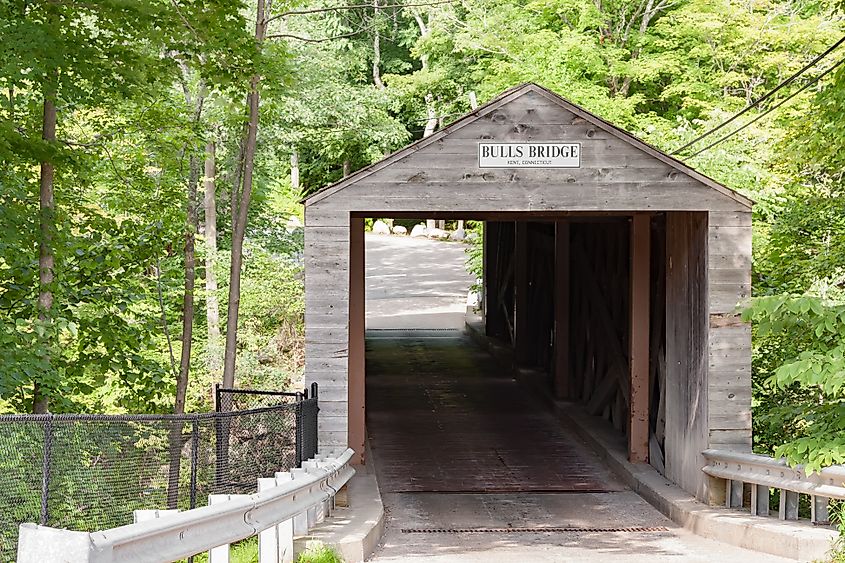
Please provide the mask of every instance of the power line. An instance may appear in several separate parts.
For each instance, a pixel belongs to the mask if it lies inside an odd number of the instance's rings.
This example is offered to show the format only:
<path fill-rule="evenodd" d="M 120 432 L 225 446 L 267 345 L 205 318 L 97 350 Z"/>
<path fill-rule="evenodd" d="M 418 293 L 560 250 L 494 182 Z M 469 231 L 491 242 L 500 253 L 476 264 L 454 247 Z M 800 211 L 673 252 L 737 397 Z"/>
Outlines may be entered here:
<path fill-rule="evenodd" d="M 822 78 L 840 66 L 845 62 L 845 58 L 838 61 L 833 65 L 820 74 L 809 81 L 796 91 L 784 99 L 735 130 L 727 134 L 691 155 L 686 158 L 690 159 L 693 158 L 733 136 L 777 109 L 796 96 L 808 88 L 816 83 Z"/>
<path fill-rule="evenodd" d="M 845 35 L 834 44 L 798 71 L 780 83 L 773 89 L 759 98 L 755 100 L 739 112 L 717 126 L 709 130 L 682 146 L 672 152 L 671 155 L 677 155 L 696 143 L 726 126 L 771 97 L 776 93 L 796 80 L 802 74 L 814 66 L 825 57 L 845 42 Z"/>

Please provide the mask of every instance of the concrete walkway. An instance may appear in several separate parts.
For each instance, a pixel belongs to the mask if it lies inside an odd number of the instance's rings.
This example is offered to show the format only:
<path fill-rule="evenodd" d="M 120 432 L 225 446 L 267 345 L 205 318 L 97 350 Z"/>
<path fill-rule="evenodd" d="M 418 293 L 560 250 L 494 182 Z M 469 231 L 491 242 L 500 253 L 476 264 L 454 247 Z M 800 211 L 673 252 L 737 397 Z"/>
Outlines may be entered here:
<path fill-rule="evenodd" d="M 636 494 L 620 484 L 609 471 L 597 464 L 590 450 L 510 379 L 504 369 L 457 331 L 435 331 L 430 329 L 455 328 L 462 314 L 468 278 L 462 271 L 463 245 L 373 236 L 367 238 L 368 328 L 373 329 L 429 329 L 420 331 L 370 330 L 367 345 L 368 425 L 372 463 L 379 479 L 386 515 L 386 531 L 373 561 L 505 562 L 588 561 L 648 562 L 677 561 L 740 563 L 761 560 L 776 562 L 786 560 L 741 549 L 696 536 L 674 524 Z M 540 492 L 553 477 L 567 481 L 580 467 L 566 468 L 574 457 L 607 492 L 578 492 L 577 486 L 561 487 L 569 492 Z M 516 462 L 534 439 L 553 452 L 545 458 L 534 456 L 521 465 Z M 524 481 L 528 490 L 498 491 L 495 483 L 502 477 L 509 485 Z M 527 420 L 529 432 L 503 432 L 504 425 L 520 425 Z M 555 456 L 556 442 L 563 443 L 570 456 Z M 471 455 L 460 455 L 462 448 L 475 448 Z M 458 376 L 450 384 L 449 374 Z M 408 276 L 406 266 L 416 273 Z"/>

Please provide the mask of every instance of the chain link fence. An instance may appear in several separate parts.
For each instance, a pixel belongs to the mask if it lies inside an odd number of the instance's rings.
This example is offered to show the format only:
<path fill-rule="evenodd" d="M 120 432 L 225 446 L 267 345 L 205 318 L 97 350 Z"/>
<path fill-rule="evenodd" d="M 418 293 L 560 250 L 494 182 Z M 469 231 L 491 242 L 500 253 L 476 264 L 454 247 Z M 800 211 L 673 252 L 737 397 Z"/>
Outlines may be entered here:
<path fill-rule="evenodd" d="M 53 527 L 87 532 L 131 523 L 133 509 L 189 509 L 207 504 L 208 494 L 256 492 L 256 479 L 301 465 L 302 460 L 316 455 L 317 415 L 316 387 L 307 399 L 307 393 L 266 406 L 192 415 L 0 415 L 0 561 L 15 560 L 19 524 L 32 521 Z"/>

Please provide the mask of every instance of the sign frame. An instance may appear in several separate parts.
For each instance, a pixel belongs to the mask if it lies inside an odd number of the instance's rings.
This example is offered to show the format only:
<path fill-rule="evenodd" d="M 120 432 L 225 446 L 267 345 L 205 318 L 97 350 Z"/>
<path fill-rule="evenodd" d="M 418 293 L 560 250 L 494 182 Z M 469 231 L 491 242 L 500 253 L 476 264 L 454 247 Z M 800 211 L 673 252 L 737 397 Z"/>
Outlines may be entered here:
<path fill-rule="evenodd" d="M 581 142 L 542 141 L 520 142 L 510 142 L 482 141 L 477 144 L 477 165 L 479 169 L 503 169 L 507 168 L 522 169 L 541 169 L 560 168 L 577 169 L 581 168 L 581 162 L 582 146 Z M 483 164 L 482 157 L 482 147 L 486 146 L 509 147 L 553 146 L 558 147 L 564 146 L 571 149 L 577 147 L 575 157 L 568 157 L 571 159 L 575 158 L 575 162 L 554 164 L 554 159 L 549 160 L 549 157 L 533 157 L 521 156 L 511 157 L 513 159 L 523 159 L 523 163 L 517 164 L 509 162 L 497 163 L 492 163 L 488 162 Z M 530 160 L 536 160 L 538 159 L 547 160 L 549 163 L 537 164 L 525 164 L 524 162 Z M 499 159 L 503 160 L 509 157 L 486 157 L 489 159 Z"/>

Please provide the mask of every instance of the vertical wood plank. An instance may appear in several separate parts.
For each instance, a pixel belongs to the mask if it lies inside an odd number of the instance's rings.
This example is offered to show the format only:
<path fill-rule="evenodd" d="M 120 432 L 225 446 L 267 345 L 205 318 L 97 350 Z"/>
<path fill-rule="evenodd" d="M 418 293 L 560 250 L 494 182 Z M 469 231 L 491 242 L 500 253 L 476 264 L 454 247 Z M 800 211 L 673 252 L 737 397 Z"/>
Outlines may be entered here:
<path fill-rule="evenodd" d="M 570 399 L 572 395 L 572 388 L 570 368 L 570 270 L 570 227 L 569 222 L 562 220 L 555 223 L 555 267 L 554 282 L 555 286 L 554 295 L 554 368 L 555 394 L 558 399 Z"/>
<path fill-rule="evenodd" d="M 665 436 L 664 449 L 666 477 L 701 500 L 706 500 L 709 494 L 706 488 L 708 482 L 700 468 L 706 464 L 701 453 L 709 444 L 708 395 L 708 361 L 707 268 L 707 214 L 698 212 L 671 212 L 666 214 L 666 355 Z"/>
<path fill-rule="evenodd" d="M 365 463 L 364 457 L 366 436 L 365 421 L 365 257 L 364 218 L 350 218 L 349 295 L 349 345 L 348 368 L 348 435 L 349 447 L 356 451 L 352 463 L 361 464 Z"/>
<path fill-rule="evenodd" d="M 631 278 L 630 285 L 630 327 L 629 347 L 630 397 L 628 443 L 628 460 L 635 463 L 648 463 L 649 445 L 649 384 L 650 290 L 650 232 L 650 214 L 635 214 L 632 219 L 631 226 L 630 249 Z"/>
<path fill-rule="evenodd" d="M 515 295 L 514 328 L 515 336 L 514 355 L 517 365 L 524 365 L 529 359 L 531 329 L 530 310 L 528 302 L 529 294 L 529 271 L 528 256 L 529 252 L 528 235 L 528 223 L 524 221 L 517 221 L 515 227 L 514 257 L 515 263 Z"/>

